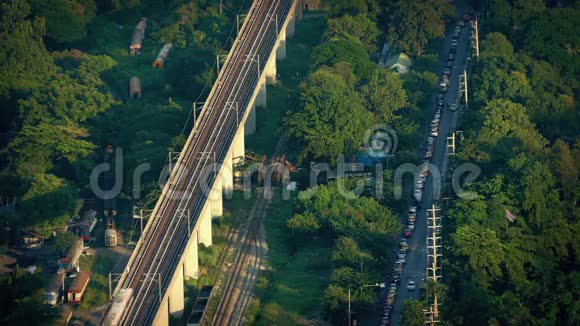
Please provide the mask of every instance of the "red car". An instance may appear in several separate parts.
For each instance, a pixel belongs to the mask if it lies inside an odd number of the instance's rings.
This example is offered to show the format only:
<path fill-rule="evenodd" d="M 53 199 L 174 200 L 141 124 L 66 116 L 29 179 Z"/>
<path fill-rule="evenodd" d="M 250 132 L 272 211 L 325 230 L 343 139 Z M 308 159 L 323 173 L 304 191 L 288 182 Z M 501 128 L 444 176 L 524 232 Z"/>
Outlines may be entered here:
<path fill-rule="evenodd" d="M 408 228 L 406 228 L 404 233 L 404 237 L 408 238 L 412 236 L 412 231 Z"/>

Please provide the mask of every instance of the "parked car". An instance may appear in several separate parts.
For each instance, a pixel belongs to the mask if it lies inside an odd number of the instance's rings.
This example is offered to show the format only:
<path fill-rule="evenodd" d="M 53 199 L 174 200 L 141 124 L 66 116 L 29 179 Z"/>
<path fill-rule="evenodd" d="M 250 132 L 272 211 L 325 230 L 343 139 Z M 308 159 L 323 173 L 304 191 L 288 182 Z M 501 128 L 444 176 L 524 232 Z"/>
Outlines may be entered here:
<path fill-rule="evenodd" d="M 415 223 L 413 222 L 408 222 L 408 226 L 407 227 L 412 231 L 416 230 L 415 229 Z"/>
<path fill-rule="evenodd" d="M 415 282 L 413 280 L 409 280 L 407 284 L 407 287 L 408 291 L 414 291 L 416 287 Z"/>
<path fill-rule="evenodd" d="M 407 238 L 410 238 L 412 235 L 412 231 L 408 228 L 406 228 L 404 232 L 404 236 Z"/>

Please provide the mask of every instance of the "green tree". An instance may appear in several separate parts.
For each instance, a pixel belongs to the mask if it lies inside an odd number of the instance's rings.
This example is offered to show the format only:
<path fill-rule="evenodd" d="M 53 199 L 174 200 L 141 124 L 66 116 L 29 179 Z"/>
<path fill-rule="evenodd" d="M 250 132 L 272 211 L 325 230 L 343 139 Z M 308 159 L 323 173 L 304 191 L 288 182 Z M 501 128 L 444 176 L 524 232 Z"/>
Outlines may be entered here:
<path fill-rule="evenodd" d="M 424 52 L 426 46 L 432 39 L 444 36 L 445 28 L 445 18 L 451 14 L 452 10 L 449 1 L 445 0 L 407 0 L 405 1 L 399 1 L 399 8 L 389 27 L 389 41 L 392 45 L 405 51 L 411 54 L 421 56 Z"/>
<path fill-rule="evenodd" d="M 334 17 L 344 14 L 349 14 L 353 15 L 360 14 L 366 14 L 372 18 L 376 18 L 380 14 L 381 10 L 381 5 L 380 1 L 376 0 L 329 0 L 325 2 L 329 3 L 331 15 Z"/>
<path fill-rule="evenodd" d="M 365 49 L 361 41 L 349 35 L 344 35 L 344 36 L 331 39 L 331 40 L 315 47 L 311 54 L 311 62 L 316 65 L 328 65 L 333 66 L 345 62 L 351 64 L 354 72 L 358 79 L 365 77 L 371 74 L 377 65 L 369 59 L 369 55 Z"/>
<path fill-rule="evenodd" d="M 401 319 L 401 325 L 406 326 L 421 326 L 425 324 L 425 316 L 422 309 L 425 309 L 425 304 L 423 301 L 415 300 L 406 300 L 403 305 L 403 311 Z"/>
<path fill-rule="evenodd" d="M 377 25 L 373 20 L 369 19 L 368 15 L 363 14 L 359 14 L 355 16 L 345 15 L 341 17 L 328 20 L 328 28 L 326 32 L 326 39 L 332 39 L 343 36 L 346 34 L 358 39 L 362 42 L 363 46 L 368 53 L 373 53 L 377 51 L 377 47 L 378 39 L 381 33 Z"/>
<path fill-rule="evenodd" d="M 313 73 L 300 86 L 301 91 L 299 108 L 295 111 L 290 111 L 285 120 L 285 125 L 290 136 L 299 142 L 303 146 L 299 158 L 300 162 L 307 158 L 336 160 L 338 155 L 353 153 L 362 141 L 364 131 L 372 122 L 371 114 L 364 108 L 361 96 L 348 86 L 340 76 L 326 71 L 321 70 Z"/>
<path fill-rule="evenodd" d="M 349 237 L 340 237 L 336 242 L 332 253 L 331 260 L 336 264 L 340 266 L 355 266 L 360 265 L 362 269 L 363 263 L 364 263 L 372 259 L 372 255 L 365 251 L 360 249 L 359 246 L 355 240 Z"/>
<path fill-rule="evenodd" d="M 21 176 L 27 177 L 44 172 L 53 166 L 55 160 L 64 160 L 71 163 L 90 154 L 94 150 L 95 146 L 82 138 L 89 136 L 86 130 L 75 125 L 54 125 L 47 123 L 42 123 L 36 126 L 26 125 L 11 142 L 8 147 L 8 151 L 10 154 L 11 169 Z"/>
<path fill-rule="evenodd" d="M 504 35 L 500 33 L 495 32 L 487 34 L 483 40 L 481 45 L 482 51 L 482 57 L 491 57 L 496 56 L 511 59 L 514 54 L 513 46 L 508 39 Z"/>
<path fill-rule="evenodd" d="M 543 149 L 546 144 L 546 140 L 538 133 L 526 112 L 525 106 L 507 100 L 499 99 L 490 102 L 482 111 L 484 118 L 483 126 L 478 135 L 478 142 L 483 145 L 496 145 L 501 138 L 506 137 L 514 137 L 520 140 L 524 143 L 526 148 L 537 151 Z"/>
<path fill-rule="evenodd" d="M 44 20 L 39 18 L 28 19 L 30 8 L 25 0 L 4 1 L 0 5 L 0 47 L 0 95 L 6 95 L 13 90 L 19 91 L 32 89 L 38 87 L 42 80 L 54 74 L 56 70 L 53 60 L 44 46 L 42 39 L 45 30 Z"/>
<path fill-rule="evenodd" d="M 403 86 L 403 82 L 398 73 L 385 68 L 379 68 L 371 75 L 368 82 L 361 88 L 361 92 L 365 101 L 365 105 L 369 111 L 373 112 L 377 123 L 390 123 L 396 116 L 395 111 L 404 107 L 407 105 L 407 95 Z"/>
<path fill-rule="evenodd" d="M 62 179 L 50 174 L 38 174 L 33 177 L 28 188 L 22 197 L 21 210 L 18 211 L 19 220 L 16 222 L 20 225 L 30 225 L 39 233 L 47 237 L 51 234 L 53 229 L 58 226 L 63 226 L 73 216 L 77 214 L 80 208 L 76 199 L 78 195 L 75 189 Z"/>
<path fill-rule="evenodd" d="M 452 250 L 455 254 L 466 257 L 470 269 L 478 280 L 484 285 L 490 281 L 498 278 L 502 275 L 501 266 L 504 259 L 504 253 L 502 244 L 496 233 L 492 230 L 478 226 L 465 225 L 458 227 L 452 238 L 453 242 Z"/>
<path fill-rule="evenodd" d="M 62 254 L 74 243 L 77 238 L 78 237 L 74 234 L 70 232 L 59 232 L 60 233 L 57 233 L 54 242 L 55 240 L 55 249 Z"/>
<path fill-rule="evenodd" d="M 46 18 L 47 26 L 47 36 L 61 43 L 66 43 L 79 40 L 86 36 L 87 31 L 86 27 L 96 15 L 96 6 L 94 0 L 52 0 L 48 1 L 42 0 L 30 0 L 33 14 Z"/>

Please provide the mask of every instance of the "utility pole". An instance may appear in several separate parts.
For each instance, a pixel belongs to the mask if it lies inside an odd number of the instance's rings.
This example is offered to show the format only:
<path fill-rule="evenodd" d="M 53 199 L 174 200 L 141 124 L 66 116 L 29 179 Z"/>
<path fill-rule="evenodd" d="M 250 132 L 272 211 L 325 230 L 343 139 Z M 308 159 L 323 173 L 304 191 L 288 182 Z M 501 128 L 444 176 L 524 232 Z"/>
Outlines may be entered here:
<path fill-rule="evenodd" d="M 159 301 L 160 304 L 162 300 L 162 292 L 161 285 L 162 287 L 161 281 L 161 277 L 160 273 L 145 273 L 143 274 L 144 278 L 144 281 L 147 280 L 158 283 Z M 156 280 L 155 276 L 158 276 Z"/>
<path fill-rule="evenodd" d="M 205 103 L 206 102 L 194 102 L 193 104 L 193 108 L 194 122 L 193 120 L 194 126 L 197 119 L 197 111 L 199 111 L 203 110 Z"/>
<path fill-rule="evenodd" d="M 112 299 L 113 295 L 112 294 L 112 283 L 114 282 L 118 282 L 123 274 L 124 273 L 109 273 L 108 276 L 109 294 L 109 299 Z M 113 276 L 116 278 L 112 279 L 112 277 Z"/>
<path fill-rule="evenodd" d="M 479 49 L 478 32 L 478 17 L 476 16 L 474 20 L 474 25 L 475 37 L 475 41 L 476 57 L 479 57 Z"/>
<path fill-rule="evenodd" d="M 140 221 L 140 231 L 141 237 L 143 234 L 143 230 L 144 226 L 143 224 L 143 220 L 150 217 L 153 211 L 154 210 L 149 209 L 143 210 L 145 209 L 140 209 L 139 212 L 139 214 L 134 214 L 133 217 L 135 219 L 139 219 Z"/>
<path fill-rule="evenodd" d="M 447 143 L 446 148 L 447 146 L 447 151 L 446 151 L 448 155 L 454 155 L 455 153 L 455 132 L 452 132 L 451 136 L 447 137 Z"/>
<path fill-rule="evenodd" d="M 352 290 L 348 289 L 348 326 L 351 326 L 351 291 Z"/>
<path fill-rule="evenodd" d="M 216 77 L 219 76 L 220 71 L 221 67 L 221 63 L 224 63 L 227 57 L 227 55 L 221 54 L 217 54 L 216 57 L 216 66 L 217 70 Z"/>
<path fill-rule="evenodd" d="M 468 71 L 464 70 L 464 74 L 460 75 L 459 76 L 459 88 L 458 92 L 460 97 L 461 96 L 463 92 L 463 98 L 465 102 L 465 109 L 468 110 L 468 87 L 467 72 Z"/>
<path fill-rule="evenodd" d="M 173 163 L 178 161 L 179 155 L 182 153 L 180 152 L 175 152 L 172 150 L 171 149 L 168 153 L 168 157 L 169 169 L 168 173 L 170 174 L 168 176 L 169 182 L 173 182 L 172 181 L 171 177 L 173 168 Z M 176 154 L 178 155 L 173 155 Z"/>
<path fill-rule="evenodd" d="M 431 209 L 427 209 L 427 224 L 428 228 L 431 233 L 427 238 L 427 258 L 428 262 L 427 273 L 427 278 L 433 281 L 436 289 L 437 289 L 437 283 L 439 278 L 441 278 L 440 272 L 441 268 L 439 259 L 437 258 L 443 255 L 438 251 L 442 245 L 437 243 L 442 239 L 437 235 L 438 231 L 441 227 L 440 223 L 442 216 L 437 216 L 437 212 L 441 210 L 433 204 Z M 433 302 L 429 308 L 429 319 L 425 322 L 433 326 L 439 321 L 439 305 L 437 291 L 435 290 L 433 294 Z"/>

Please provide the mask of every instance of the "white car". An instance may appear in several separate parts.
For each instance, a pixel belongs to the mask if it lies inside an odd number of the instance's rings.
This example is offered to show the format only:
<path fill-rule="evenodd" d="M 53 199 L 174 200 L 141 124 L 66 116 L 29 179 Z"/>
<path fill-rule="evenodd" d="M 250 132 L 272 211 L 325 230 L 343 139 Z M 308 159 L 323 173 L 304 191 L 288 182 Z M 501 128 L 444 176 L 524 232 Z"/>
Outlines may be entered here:
<path fill-rule="evenodd" d="M 414 231 L 415 229 L 415 223 L 411 221 L 410 222 L 409 220 L 408 225 L 407 227 L 411 230 Z"/>
<path fill-rule="evenodd" d="M 415 282 L 413 280 L 409 280 L 407 286 L 408 291 L 414 291 L 416 287 Z"/>
<path fill-rule="evenodd" d="M 406 255 L 406 250 L 402 249 L 400 249 L 397 257 L 399 258 L 397 259 L 405 259 Z"/>
<path fill-rule="evenodd" d="M 451 104 L 450 109 L 449 107 L 450 111 L 456 111 L 457 109 L 457 104 L 453 103 L 455 104 Z"/>
<path fill-rule="evenodd" d="M 435 130 L 431 132 L 431 136 L 436 137 L 438 136 L 438 130 Z"/>
<path fill-rule="evenodd" d="M 423 189 L 424 187 L 424 182 L 422 180 L 418 180 L 416 184 L 416 189 Z"/>
<path fill-rule="evenodd" d="M 416 201 L 422 201 L 422 190 L 418 189 L 417 188 L 414 192 L 414 197 Z"/>

